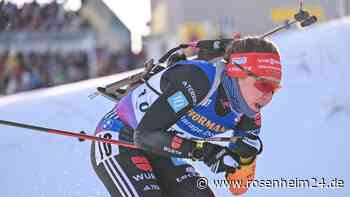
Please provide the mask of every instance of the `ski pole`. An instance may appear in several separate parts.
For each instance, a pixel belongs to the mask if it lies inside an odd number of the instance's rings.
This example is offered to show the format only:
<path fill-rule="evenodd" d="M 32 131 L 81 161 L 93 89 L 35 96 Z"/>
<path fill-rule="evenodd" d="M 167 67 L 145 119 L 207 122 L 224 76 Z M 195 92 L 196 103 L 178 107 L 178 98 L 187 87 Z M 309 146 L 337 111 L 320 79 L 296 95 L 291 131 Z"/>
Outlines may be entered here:
<path fill-rule="evenodd" d="M 118 145 L 129 148 L 137 149 L 140 148 L 136 145 L 132 143 L 124 141 L 109 139 L 89 135 L 82 131 L 81 133 L 53 129 L 42 127 L 26 124 L 8 121 L 2 120 L 0 120 L 0 124 L 3 125 L 11 126 L 16 127 L 30 129 L 36 131 L 44 132 L 46 133 L 60 135 L 72 137 L 76 137 L 81 141 L 88 140 L 105 143 Z"/>
<path fill-rule="evenodd" d="M 239 139 L 244 138 L 240 136 L 232 136 L 230 137 L 214 137 L 199 139 L 201 138 L 190 138 L 190 140 L 202 142 L 233 142 L 233 143 L 237 141 Z"/>
<path fill-rule="evenodd" d="M 79 133 L 75 132 L 59 130 L 55 129 L 42 127 L 10 121 L 0 120 L 0 125 L 3 125 L 15 127 L 29 129 L 36 131 L 44 132 L 44 133 L 60 135 L 71 137 L 75 137 L 79 139 L 79 141 L 89 140 L 92 141 L 101 142 L 105 143 L 118 145 L 129 148 L 138 149 L 140 148 L 136 145 L 132 143 L 120 140 L 116 140 L 103 138 L 90 135 L 89 135 L 84 132 L 83 131 Z M 214 137 L 201 139 L 199 138 L 191 138 L 189 139 L 195 141 L 210 142 L 234 142 L 243 137 L 237 136 L 233 136 L 231 137 Z"/>

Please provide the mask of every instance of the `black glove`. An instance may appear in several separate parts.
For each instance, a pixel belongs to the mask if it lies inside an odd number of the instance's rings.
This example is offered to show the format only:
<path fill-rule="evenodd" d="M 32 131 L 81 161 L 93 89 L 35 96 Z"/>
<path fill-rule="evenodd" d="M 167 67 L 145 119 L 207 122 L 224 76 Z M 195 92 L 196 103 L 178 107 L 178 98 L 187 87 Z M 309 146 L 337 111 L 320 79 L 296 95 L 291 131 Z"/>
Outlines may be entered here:
<path fill-rule="evenodd" d="M 256 135 L 251 134 L 241 138 L 236 141 L 234 147 L 235 145 L 234 152 L 235 152 L 242 158 L 251 158 L 248 160 L 254 160 L 256 156 L 262 152 L 263 146 L 261 139 Z"/>
<path fill-rule="evenodd" d="M 238 154 L 229 150 L 227 147 L 224 147 L 219 145 L 208 143 L 204 143 L 196 142 L 199 144 L 193 153 L 194 157 L 198 159 L 203 160 L 205 164 L 209 167 L 212 172 L 215 173 L 225 172 L 230 173 L 235 172 L 235 170 L 240 168 L 240 159 Z"/>

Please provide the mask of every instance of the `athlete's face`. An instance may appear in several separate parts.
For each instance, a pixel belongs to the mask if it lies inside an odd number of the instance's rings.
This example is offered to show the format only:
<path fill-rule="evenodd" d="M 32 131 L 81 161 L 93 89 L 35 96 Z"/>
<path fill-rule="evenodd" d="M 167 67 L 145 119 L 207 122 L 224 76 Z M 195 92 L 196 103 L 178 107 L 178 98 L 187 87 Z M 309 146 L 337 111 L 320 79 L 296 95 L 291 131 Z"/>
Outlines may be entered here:
<path fill-rule="evenodd" d="M 264 92 L 260 90 L 256 87 L 256 80 L 254 77 L 248 76 L 249 77 L 241 78 L 238 80 L 240 87 L 241 92 L 243 97 L 251 109 L 255 111 L 256 112 L 260 112 L 261 108 L 262 108 L 268 104 L 272 99 L 273 93 L 272 91 Z"/>

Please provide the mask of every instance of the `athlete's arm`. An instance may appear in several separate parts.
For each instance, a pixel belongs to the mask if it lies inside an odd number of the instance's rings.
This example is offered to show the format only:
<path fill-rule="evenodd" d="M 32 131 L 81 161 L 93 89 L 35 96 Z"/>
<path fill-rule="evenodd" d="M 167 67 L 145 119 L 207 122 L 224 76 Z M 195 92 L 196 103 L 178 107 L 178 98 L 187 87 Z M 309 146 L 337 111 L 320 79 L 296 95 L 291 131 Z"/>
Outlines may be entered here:
<path fill-rule="evenodd" d="M 236 170 L 234 173 L 226 173 L 225 177 L 228 181 L 240 183 L 240 187 L 229 186 L 229 190 L 235 195 L 240 195 L 248 191 L 249 187 L 249 183 L 250 183 L 255 179 L 256 169 L 256 156 L 261 153 L 262 149 L 262 142 L 258 136 L 260 132 L 260 116 L 258 120 L 244 116 L 243 116 L 240 121 L 235 128 L 234 136 L 240 136 L 244 138 L 236 142 L 229 145 L 230 150 L 237 152 L 240 157 L 241 168 Z"/>
<path fill-rule="evenodd" d="M 174 66 L 165 72 L 162 77 L 160 82 L 160 86 L 162 93 L 152 105 L 148 109 L 135 131 L 134 136 L 135 143 L 143 149 L 159 155 L 174 157 L 179 157 L 188 158 L 192 157 L 192 153 L 196 145 L 194 141 L 179 137 L 174 133 L 168 132 L 169 127 L 178 121 L 189 110 L 204 99 L 210 88 L 209 81 L 205 73 L 201 69 L 194 65 L 187 65 L 178 65 Z"/>

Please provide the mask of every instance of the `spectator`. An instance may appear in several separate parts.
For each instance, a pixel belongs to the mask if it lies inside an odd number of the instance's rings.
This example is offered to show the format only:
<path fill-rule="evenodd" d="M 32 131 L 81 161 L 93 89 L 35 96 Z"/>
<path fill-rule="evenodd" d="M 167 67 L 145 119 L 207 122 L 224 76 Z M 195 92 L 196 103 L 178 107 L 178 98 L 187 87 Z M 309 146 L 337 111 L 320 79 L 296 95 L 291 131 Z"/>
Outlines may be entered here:
<path fill-rule="evenodd" d="M 62 31 L 74 31 L 78 29 L 86 28 L 90 27 L 87 21 L 80 17 L 79 12 L 67 11 L 64 10 L 63 5 L 58 3 L 55 0 L 48 4 L 40 5 L 35 1 L 30 3 L 26 3 L 19 9 L 14 3 L 1 1 L 0 6 L 0 31 L 53 31 L 57 32 Z"/>

